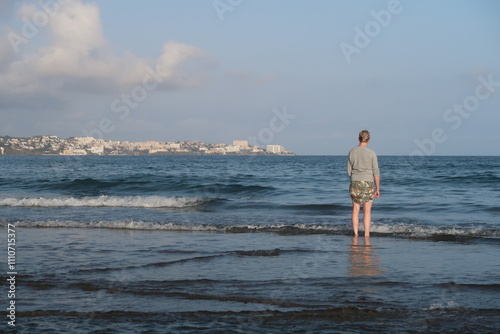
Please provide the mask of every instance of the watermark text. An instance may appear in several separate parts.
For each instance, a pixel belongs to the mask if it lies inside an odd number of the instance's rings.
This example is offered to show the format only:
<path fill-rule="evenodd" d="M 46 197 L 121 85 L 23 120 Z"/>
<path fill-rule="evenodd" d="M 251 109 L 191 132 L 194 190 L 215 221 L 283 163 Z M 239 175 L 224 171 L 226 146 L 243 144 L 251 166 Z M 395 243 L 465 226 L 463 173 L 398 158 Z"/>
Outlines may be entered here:
<path fill-rule="evenodd" d="M 8 224 L 7 229 L 7 259 L 8 263 L 7 280 L 9 286 L 7 295 L 8 299 L 7 315 L 8 321 L 9 326 L 15 327 L 16 319 L 16 277 L 17 273 L 16 268 L 16 235 L 15 226 L 12 224 Z"/>

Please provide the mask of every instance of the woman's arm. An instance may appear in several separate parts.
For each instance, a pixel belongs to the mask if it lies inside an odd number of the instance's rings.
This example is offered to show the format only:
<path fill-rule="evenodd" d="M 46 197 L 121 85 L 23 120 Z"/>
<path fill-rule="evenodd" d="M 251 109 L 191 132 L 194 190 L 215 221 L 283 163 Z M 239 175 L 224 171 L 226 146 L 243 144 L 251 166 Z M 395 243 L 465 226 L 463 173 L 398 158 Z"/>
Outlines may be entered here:
<path fill-rule="evenodd" d="M 380 176 L 375 176 L 374 179 L 376 187 L 375 196 L 376 198 L 380 197 Z"/>

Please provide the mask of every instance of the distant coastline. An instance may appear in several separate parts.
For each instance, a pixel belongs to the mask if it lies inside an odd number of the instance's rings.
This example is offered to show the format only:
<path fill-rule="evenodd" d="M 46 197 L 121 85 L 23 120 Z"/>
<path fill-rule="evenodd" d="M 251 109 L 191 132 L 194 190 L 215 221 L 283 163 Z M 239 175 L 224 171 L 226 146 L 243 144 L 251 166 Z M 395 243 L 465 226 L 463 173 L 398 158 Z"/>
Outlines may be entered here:
<path fill-rule="evenodd" d="M 234 140 L 232 144 L 217 144 L 205 143 L 197 141 L 183 141 L 167 142 L 151 141 L 139 142 L 117 141 L 102 139 L 98 139 L 91 137 L 71 137 L 67 139 L 63 139 L 52 135 L 46 135 L 26 138 L 5 136 L 0 137 L 0 155 L 65 155 L 74 156 L 93 155 L 97 156 L 102 155 L 212 155 L 296 155 L 292 152 L 287 150 L 282 146 L 278 145 L 269 145 L 265 148 L 249 145 L 248 140 Z"/>

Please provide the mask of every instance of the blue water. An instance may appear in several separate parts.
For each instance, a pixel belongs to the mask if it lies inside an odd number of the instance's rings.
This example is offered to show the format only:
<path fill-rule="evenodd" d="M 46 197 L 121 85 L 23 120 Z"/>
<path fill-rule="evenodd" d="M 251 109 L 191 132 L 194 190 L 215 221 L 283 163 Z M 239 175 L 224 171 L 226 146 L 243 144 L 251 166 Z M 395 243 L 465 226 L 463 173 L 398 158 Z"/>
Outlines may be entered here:
<path fill-rule="evenodd" d="M 439 332 L 488 333 L 498 331 L 500 311 L 500 157 L 428 157 L 416 159 L 388 156 L 379 157 L 382 181 L 381 198 L 375 199 L 372 216 L 372 236 L 369 241 L 351 239 L 349 181 L 346 172 L 346 156 L 322 156 L 253 157 L 245 156 L 113 156 L 91 157 L 45 156 L 1 156 L 0 161 L 0 225 L 3 245 L 9 225 L 16 230 L 17 289 L 16 330 L 21 333 L 349 333 L 420 333 Z M 4 321 L 6 329 L 15 329 Z"/>

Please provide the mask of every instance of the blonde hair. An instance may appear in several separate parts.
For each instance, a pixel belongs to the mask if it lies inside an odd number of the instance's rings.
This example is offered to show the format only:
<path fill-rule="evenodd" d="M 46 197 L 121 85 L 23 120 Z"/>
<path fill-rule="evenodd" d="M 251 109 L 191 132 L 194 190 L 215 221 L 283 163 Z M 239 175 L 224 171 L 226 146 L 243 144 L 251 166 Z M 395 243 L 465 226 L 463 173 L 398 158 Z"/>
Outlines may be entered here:
<path fill-rule="evenodd" d="M 361 132 L 360 130 L 359 136 L 358 138 L 360 142 L 368 142 L 368 141 L 370 138 L 370 134 L 368 130 L 362 130 Z"/>

